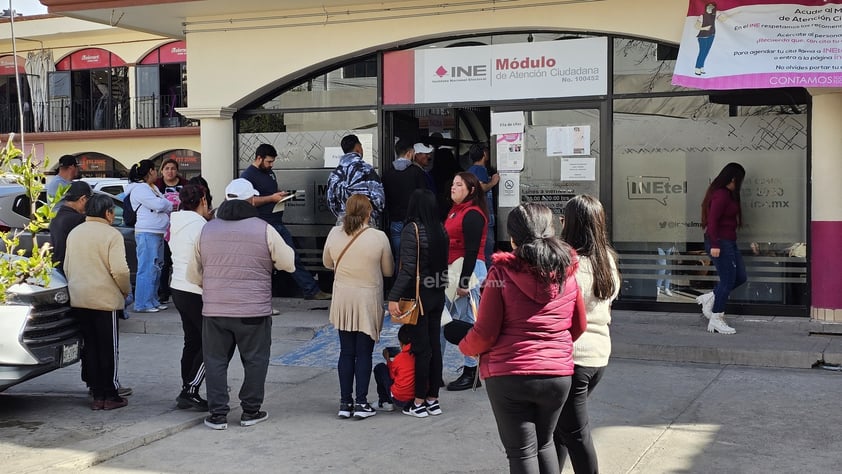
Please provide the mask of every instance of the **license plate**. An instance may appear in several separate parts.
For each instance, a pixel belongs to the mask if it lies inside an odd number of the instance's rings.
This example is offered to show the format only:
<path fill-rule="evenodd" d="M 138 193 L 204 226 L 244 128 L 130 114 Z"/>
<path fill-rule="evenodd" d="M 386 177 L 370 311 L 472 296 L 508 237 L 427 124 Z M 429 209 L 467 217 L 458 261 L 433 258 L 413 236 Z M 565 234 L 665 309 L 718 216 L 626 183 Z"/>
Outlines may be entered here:
<path fill-rule="evenodd" d="M 63 366 L 71 364 L 79 360 L 79 343 L 77 342 L 72 344 L 63 346 L 62 349 L 61 365 Z"/>

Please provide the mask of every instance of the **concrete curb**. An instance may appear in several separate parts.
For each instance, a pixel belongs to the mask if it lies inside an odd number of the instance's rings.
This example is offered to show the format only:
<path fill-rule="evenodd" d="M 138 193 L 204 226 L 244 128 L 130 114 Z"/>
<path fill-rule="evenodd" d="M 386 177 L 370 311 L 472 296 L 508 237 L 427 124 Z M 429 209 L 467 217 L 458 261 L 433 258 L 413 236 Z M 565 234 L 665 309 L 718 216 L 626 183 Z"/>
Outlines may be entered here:
<path fill-rule="evenodd" d="M 762 350 L 747 348 L 743 349 L 716 347 L 678 346 L 614 342 L 612 348 L 612 358 L 673 362 L 706 363 L 724 365 L 739 365 L 757 367 L 797 368 L 811 368 L 818 361 L 826 360 L 823 352 L 817 351 L 785 350 Z"/>
<path fill-rule="evenodd" d="M 134 449 L 147 445 L 202 423 L 207 413 L 174 411 L 160 415 L 136 424 L 112 432 L 107 435 L 82 441 L 63 448 L 45 451 L 42 456 L 31 458 L 26 462 L 15 462 L 15 471 L 23 473 L 48 472 L 59 470 L 83 470 L 114 458 Z"/>

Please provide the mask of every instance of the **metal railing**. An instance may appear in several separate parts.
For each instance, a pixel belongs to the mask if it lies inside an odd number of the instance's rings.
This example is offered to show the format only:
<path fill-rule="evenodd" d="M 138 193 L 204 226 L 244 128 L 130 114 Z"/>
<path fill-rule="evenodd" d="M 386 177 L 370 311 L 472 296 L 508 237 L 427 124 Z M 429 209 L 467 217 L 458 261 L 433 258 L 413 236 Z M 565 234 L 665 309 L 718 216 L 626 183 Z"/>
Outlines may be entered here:
<path fill-rule="evenodd" d="M 27 103 L 24 109 L 24 131 L 29 133 L 42 132 L 102 130 L 130 129 L 130 105 L 133 101 L 133 108 L 137 118 L 136 128 L 166 128 L 190 126 L 194 122 L 175 112 L 175 108 L 182 106 L 181 99 L 168 96 L 139 97 L 131 101 L 127 98 L 116 98 L 105 96 L 98 99 L 86 99 L 52 98 L 45 102 Z M 0 135 L 12 132 L 20 133 L 19 109 L 16 103 L 0 104 Z M 35 111 L 41 112 L 41 123 L 35 123 Z"/>
<path fill-rule="evenodd" d="M 137 128 L 162 128 L 183 127 L 188 125 L 188 119 L 177 113 L 174 108 L 184 106 L 183 101 L 179 97 L 167 96 L 149 96 L 145 97 L 138 97 L 134 99 L 135 110 L 137 122 Z"/>

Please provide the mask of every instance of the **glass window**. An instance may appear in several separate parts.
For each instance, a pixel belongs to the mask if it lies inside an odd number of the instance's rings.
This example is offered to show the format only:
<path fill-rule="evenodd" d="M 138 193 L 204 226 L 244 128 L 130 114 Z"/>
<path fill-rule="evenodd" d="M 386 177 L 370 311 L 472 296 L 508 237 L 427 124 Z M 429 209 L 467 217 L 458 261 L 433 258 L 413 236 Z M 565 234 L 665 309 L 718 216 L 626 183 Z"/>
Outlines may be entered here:
<path fill-rule="evenodd" d="M 649 101 L 615 100 L 614 130 L 612 231 L 614 243 L 620 253 L 623 282 L 623 298 L 691 303 L 696 296 L 713 288 L 717 280 L 716 272 L 704 250 L 699 205 L 709 184 L 727 162 L 738 162 L 746 168 L 747 174 L 741 193 L 743 225 L 738 231 L 738 243 L 747 265 L 749 281 L 731 293 L 732 302 L 806 305 L 806 262 L 807 114 L 781 113 L 780 107 L 745 107 L 709 103 L 706 96 L 654 99 Z"/>
<path fill-rule="evenodd" d="M 256 147 L 263 142 L 274 145 L 279 154 L 274 167 L 281 169 L 335 167 L 335 163 L 331 164 L 331 156 L 325 166 L 326 154 L 335 154 L 342 137 L 350 133 L 357 134 L 363 144 L 365 159 L 379 169 L 379 156 L 377 132 L 377 110 L 366 110 L 354 111 L 335 111 L 267 114 L 244 117 L 240 122 L 240 159 L 239 163 L 241 170 L 253 162 Z"/>
<path fill-rule="evenodd" d="M 288 89 L 279 95 L 265 102 L 262 107 L 266 109 L 313 108 L 329 108 L 333 107 L 377 105 L 377 87 L 376 56 L 369 56 L 358 61 L 338 68 L 324 74 L 310 78 Z M 371 73 L 372 64 L 374 71 Z"/>
<path fill-rule="evenodd" d="M 673 86 L 671 82 L 676 60 L 678 47 L 670 45 L 656 43 L 638 39 L 614 38 L 614 94 L 664 92 L 690 90 L 679 86 Z"/>

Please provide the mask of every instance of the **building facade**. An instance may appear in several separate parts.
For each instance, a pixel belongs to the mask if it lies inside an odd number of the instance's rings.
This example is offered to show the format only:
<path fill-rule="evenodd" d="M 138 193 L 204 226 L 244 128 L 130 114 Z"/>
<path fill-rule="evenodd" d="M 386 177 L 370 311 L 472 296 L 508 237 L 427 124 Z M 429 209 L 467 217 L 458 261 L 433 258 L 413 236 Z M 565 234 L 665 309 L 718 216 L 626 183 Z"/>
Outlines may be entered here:
<path fill-rule="evenodd" d="M 16 144 L 34 152 L 38 158 L 50 157 L 49 169 L 54 169 L 59 157 L 68 153 L 77 157 L 82 174 L 89 177 L 125 177 L 129 168 L 139 160 L 171 157 L 179 161 L 183 172 L 188 175 L 200 173 L 201 161 L 198 123 L 190 121 L 175 112 L 175 108 L 186 106 L 186 50 L 185 41 L 56 15 L 26 17 L 0 20 L 0 138 L 5 143 L 10 132 L 15 133 Z M 11 40 L 12 25 L 15 29 L 16 45 Z M 17 97 L 19 90 L 23 101 L 19 108 Z"/>
<path fill-rule="evenodd" d="M 392 2 L 387 6 L 351 0 L 324 1 L 324 8 L 312 9 L 306 1 L 246 1 L 147 2 L 42 0 L 51 12 L 104 23 L 119 15 L 121 26 L 187 42 L 190 102 L 175 111 L 201 123 L 202 172 L 216 191 L 250 162 L 257 143 L 272 142 L 282 155 L 276 165 L 282 188 L 305 191 L 287 212 L 294 233 L 315 251 L 331 222 L 323 207 L 323 185 L 342 135 L 353 132 L 364 138 L 367 158 L 382 171 L 390 164 L 394 137 L 437 138 L 458 157 L 471 142 L 491 141 L 493 164 L 505 173 L 498 195 L 498 241 L 505 242 L 505 217 L 512 205 L 523 200 L 543 201 L 558 211 L 569 196 L 583 192 L 599 195 L 609 212 L 612 240 L 620 252 L 624 282 L 620 305 L 665 310 L 691 309 L 691 299 L 717 279 L 701 248 L 702 234 L 698 224 L 701 193 L 723 164 L 740 161 L 749 171 L 742 195 L 746 218 L 739 240 L 749 267 L 750 282 L 735 293 L 731 312 L 806 315 L 825 321 L 842 320 L 842 284 L 833 271 L 842 263 L 840 192 L 842 136 L 837 131 L 842 112 L 842 93 L 837 89 L 779 89 L 723 92 L 685 89 L 670 84 L 688 4 L 663 0 L 624 1 L 478 2 Z M 539 82 L 541 72 L 571 79 L 566 86 L 547 89 Z M 509 59 L 485 71 L 472 60 L 490 56 Z M 493 74 L 498 84 L 483 91 L 476 81 L 483 74 Z M 424 81 L 423 94 L 408 94 L 410 81 Z M 506 130 L 502 118 L 521 117 L 513 130 Z M 500 141 L 504 131 L 522 135 L 509 143 Z"/>

